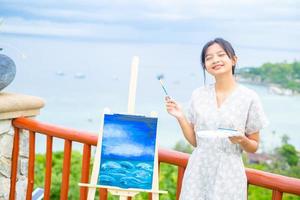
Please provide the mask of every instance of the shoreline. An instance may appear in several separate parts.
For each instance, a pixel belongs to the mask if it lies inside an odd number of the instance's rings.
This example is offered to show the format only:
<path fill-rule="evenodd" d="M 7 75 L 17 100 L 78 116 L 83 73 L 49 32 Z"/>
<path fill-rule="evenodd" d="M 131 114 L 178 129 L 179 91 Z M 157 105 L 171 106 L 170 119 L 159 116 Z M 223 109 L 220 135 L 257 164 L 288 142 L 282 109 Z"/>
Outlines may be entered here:
<path fill-rule="evenodd" d="M 300 94 L 300 93 L 295 91 L 291 89 L 281 87 L 279 84 L 269 83 L 264 82 L 256 80 L 253 80 L 249 78 L 237 77 L 237 82 L 242 83 L 251 84 L 259 86 L 267 87 L 269 92 L 272 94 L 284 96 L 299 96 Z"/>

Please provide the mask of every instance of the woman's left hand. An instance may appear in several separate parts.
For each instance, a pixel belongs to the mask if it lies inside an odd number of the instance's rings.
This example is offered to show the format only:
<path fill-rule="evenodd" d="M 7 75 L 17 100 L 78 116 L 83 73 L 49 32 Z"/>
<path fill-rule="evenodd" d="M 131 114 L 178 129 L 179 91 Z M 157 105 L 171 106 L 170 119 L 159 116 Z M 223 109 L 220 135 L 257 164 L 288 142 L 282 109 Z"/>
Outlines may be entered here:
<path fill-rule="evenodd" d="M 258 148 L 259 138 L 259 132 L 255 132 L 257 133 L 253 133 L 250 135 L 246 135 L 242 134 L 230 137 L 229 138 L 230 141 L 234 144 L 239 144 L 241 148 L 247 152 L 251 153 L 255 153 L 256 152 Z M 242 133 L 241 130 L 240 133 Z"/>
<path fill-rule="evenodd" d="M 237 135 L 239 136 L 235 136 L 229 137 L 229 140 L 234 144 L 240 144 L 246 142 L 248 138 L 244 135 Z"/>

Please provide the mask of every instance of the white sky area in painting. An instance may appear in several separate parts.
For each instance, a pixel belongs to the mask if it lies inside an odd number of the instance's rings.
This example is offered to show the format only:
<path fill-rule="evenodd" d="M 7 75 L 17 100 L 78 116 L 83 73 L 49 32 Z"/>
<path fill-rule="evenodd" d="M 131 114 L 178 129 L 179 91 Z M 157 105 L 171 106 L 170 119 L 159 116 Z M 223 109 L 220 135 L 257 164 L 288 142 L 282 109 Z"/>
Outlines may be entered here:
<path fill-rule="evenodd" d="M 153 152 L 151 148 L 140 146 L 137 144 L 125 144 L 127 143 L 116 146 L 107 146 L 105 150 L 105 154 L 109 155 L 112 154 L 120 156 L 132 156 L 137 157 L 143 155 L 153 155 Z"/>

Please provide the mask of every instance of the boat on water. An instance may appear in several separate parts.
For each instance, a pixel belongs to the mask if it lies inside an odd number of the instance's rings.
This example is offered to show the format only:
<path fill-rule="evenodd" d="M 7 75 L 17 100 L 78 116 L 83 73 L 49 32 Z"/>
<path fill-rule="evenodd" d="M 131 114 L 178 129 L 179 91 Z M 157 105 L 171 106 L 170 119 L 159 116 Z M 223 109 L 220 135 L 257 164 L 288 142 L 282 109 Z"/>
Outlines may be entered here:
<path fill-rule="evenodd" d="M 56 74 L 58 76 L 65 76 L 65 73 L 62 71 L 57 71 Z"/>
<path fill-rule="evenodd" d="M 78 79 L 82 79 L 86 78 L 86 75 L 81 73 L 76 73 L 74 76 L 74 78 Z"/>

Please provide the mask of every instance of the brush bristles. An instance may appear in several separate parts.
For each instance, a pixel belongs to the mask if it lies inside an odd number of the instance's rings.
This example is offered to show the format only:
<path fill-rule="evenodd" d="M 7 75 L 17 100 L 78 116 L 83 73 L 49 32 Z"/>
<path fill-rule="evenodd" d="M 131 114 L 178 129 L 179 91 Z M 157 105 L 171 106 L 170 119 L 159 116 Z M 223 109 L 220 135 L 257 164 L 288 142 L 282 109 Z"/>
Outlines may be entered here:
<path fill-rule="evenodd" d="M 164 75 L 162 74 L 160 75 L 159 76 L 158 74 L 157 79 L 160 80 L 164 78 Z"/>

